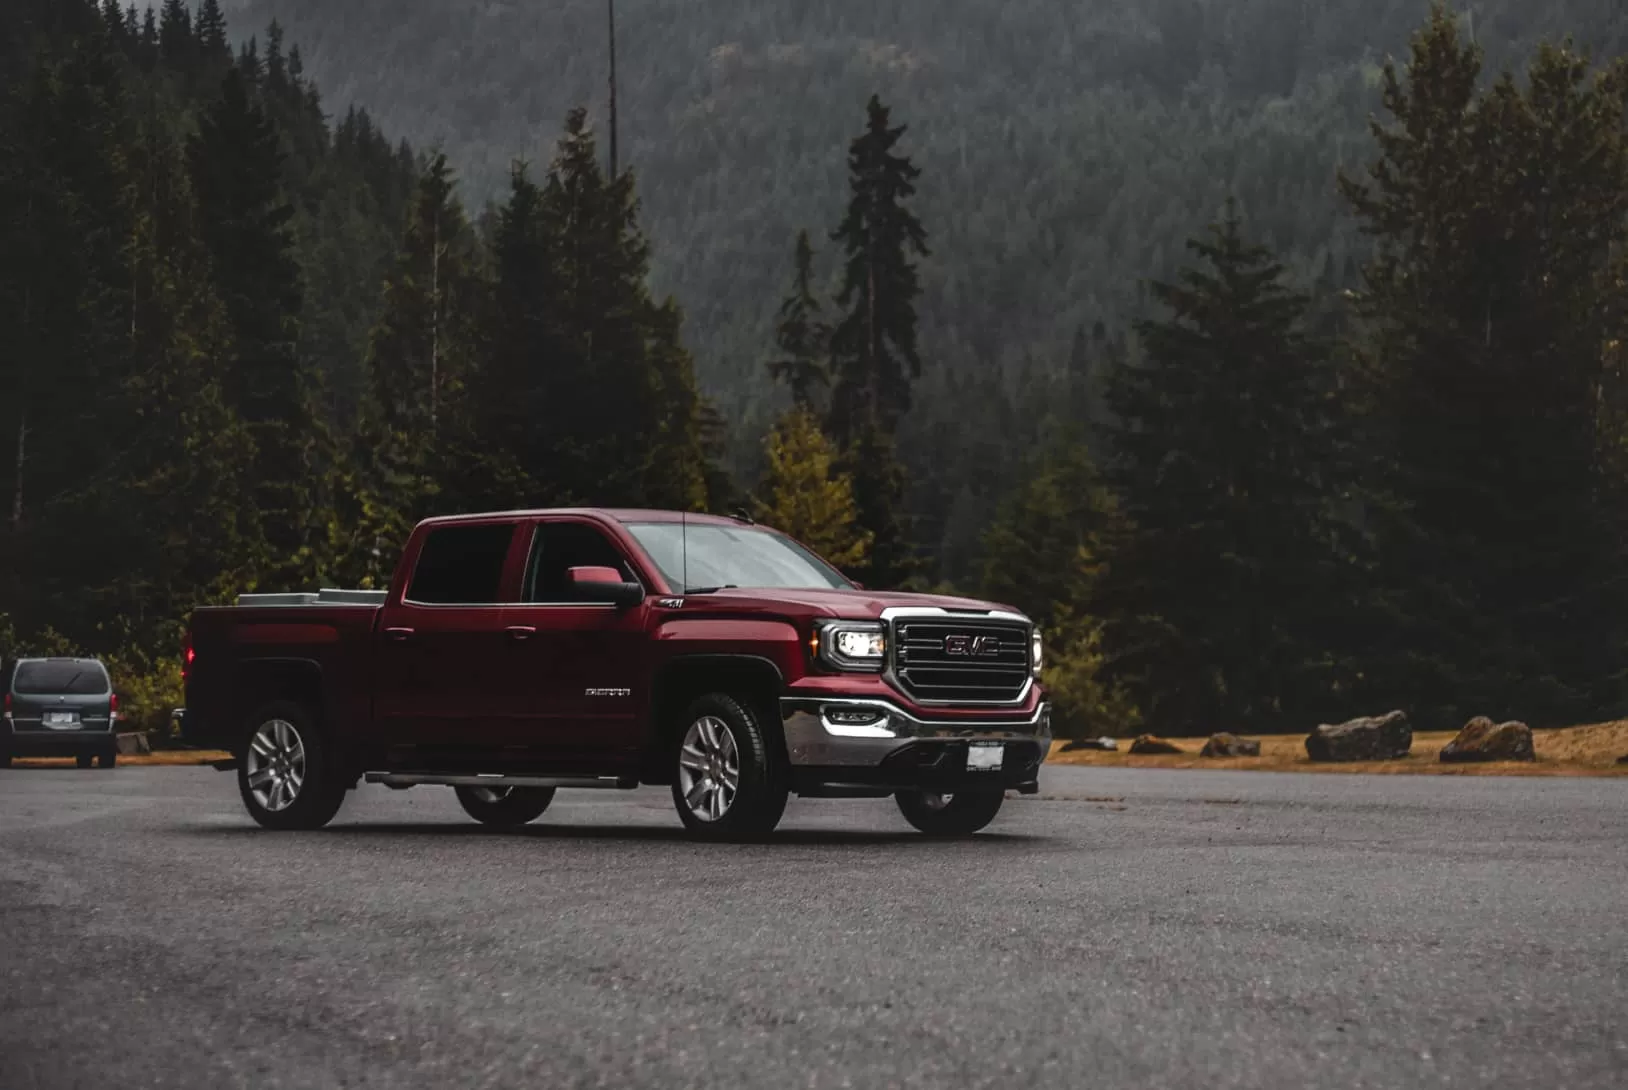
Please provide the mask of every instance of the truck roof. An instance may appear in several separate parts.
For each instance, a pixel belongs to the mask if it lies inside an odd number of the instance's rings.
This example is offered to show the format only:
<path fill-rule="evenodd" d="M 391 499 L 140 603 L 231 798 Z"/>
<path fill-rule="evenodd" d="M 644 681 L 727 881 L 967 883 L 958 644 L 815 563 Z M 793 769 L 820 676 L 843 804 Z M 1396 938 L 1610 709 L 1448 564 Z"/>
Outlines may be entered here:
<path fill-rule="evenodd" d="M 433 525 L 499 518 L 519 518 L 558 515 L 584 516 L 624 523 L 637 522 L 675 522 L 684 521 L 698 525 L 742 525 L 742 519 L 701 513 L 654 509 L 581 507 L 572 508 L 524 509 L 440 516 L 423 520 L 419 525 Z"/>

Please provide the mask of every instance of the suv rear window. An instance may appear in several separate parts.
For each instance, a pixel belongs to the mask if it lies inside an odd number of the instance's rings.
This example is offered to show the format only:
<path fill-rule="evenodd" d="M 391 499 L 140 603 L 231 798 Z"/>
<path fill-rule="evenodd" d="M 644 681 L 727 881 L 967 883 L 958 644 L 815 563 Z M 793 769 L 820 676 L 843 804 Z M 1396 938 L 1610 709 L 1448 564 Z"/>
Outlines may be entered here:
<path fill-rule="evenodd" d="M 98 695 L 110 691 L 109 679 L 104 667 L 99 662 L 55 661 L 25 661 L 17 665 L 12 688 L 17 694 L 40 695 Z"/>
<path fill-rule="evenodd" d="M 409 601 L 432 604 L 497 604 L 505 564 L 516 523 L 447 526 L 430 531 L 419 556 L 407 597 Z"/>

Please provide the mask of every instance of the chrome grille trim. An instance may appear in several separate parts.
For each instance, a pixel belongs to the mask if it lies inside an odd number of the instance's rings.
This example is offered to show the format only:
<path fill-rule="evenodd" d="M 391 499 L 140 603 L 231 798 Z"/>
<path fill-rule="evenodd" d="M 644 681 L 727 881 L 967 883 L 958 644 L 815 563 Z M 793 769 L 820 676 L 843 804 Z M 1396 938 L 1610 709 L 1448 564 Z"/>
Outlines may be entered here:
<path fill-rule="evenodd" d="M 917 704 L 925 706 L 1012 706 L 1025 702 L 1033 685 L 1030 651 L 1033 624 L 1023 615 L 1004 611 L 960 611 L 937 607 L 894 607 L 881 613 L 888 632 L 888 658 L 884 676 L 888 682 Z M 948 634 L 993 635 L 1003 641 L 1000 652 L 986 660 L 971 656 L 963 660 L 932 649 Z M 922 626 L 913 639 L 910 630 L 912 624 Z"/>

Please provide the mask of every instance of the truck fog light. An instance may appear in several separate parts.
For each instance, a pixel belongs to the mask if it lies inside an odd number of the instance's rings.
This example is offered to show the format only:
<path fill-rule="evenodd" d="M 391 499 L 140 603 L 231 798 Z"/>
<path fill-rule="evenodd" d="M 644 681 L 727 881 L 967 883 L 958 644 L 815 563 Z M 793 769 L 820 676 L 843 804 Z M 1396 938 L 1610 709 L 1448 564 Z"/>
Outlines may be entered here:
<path fill-rule="evenodd" d="M 884 713 L 877 709 L 862 707 L 829 707 L 824 708 L 824 715 L 830 722 L 841 725 L 853 726 L 874 724 L 884 717 Z"/>

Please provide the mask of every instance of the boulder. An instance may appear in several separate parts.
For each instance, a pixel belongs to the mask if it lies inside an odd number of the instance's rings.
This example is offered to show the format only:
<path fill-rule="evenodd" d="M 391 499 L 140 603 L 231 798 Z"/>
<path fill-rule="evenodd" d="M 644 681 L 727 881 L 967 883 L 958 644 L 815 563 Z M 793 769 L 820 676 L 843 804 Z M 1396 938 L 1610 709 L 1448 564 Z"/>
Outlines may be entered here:
<path fill-rule="evenodd" d="M 1062 747 L 1064 752 L 1083 750 L 1117 751 L 1118 747 L 1117 740 L 1107 737 L 1100 737 L 1094 739 L 1070 740 Z"/>
<path fill-rule="evenodd" d="M 1170 741 L 1151 735 L 1144 734 L 1134 739 L 1129 749 L 1130 754 L 1181 754 L 1186 752 Z"/>
<path fill-rule="evenodd" d="M 1221 732 L 1213 735 L 1208 739 L 1201 751 L 1201 757 L 1258 757 L 1261 752 L 1261 742 L 1253 740 L 1247 740 L 1227 732 Z"/>
<path fill-rule="evenodd" d="M 1322 724 L 1308 736 L 1305 743 L 1311 761 L 1336 762 L 1393 759 L 1407 756 L 1411 748 L 1412 732 L 1405 713 L 1397 709 L 1383 716 L 1360 718 L 1336 725 Z"/>
<path fill-rule="evenodd" d="M 151 750 L 149 739 L 147 733 L 137 732 L 121 733 L 116 736 L 116 744 L 118 752 L 122 755 L 150 754 Z"/>
<path fill-rule="evenodd" d="M 1486 761 L 1535 761 L 1532 730 L 1525 724 L 1515 721 L 1496 724 L 1489 718 L 1482 716 L 1470 720 L 1453 740 L 1440 752 L 1440 761 L 1451 763 Z"/>

